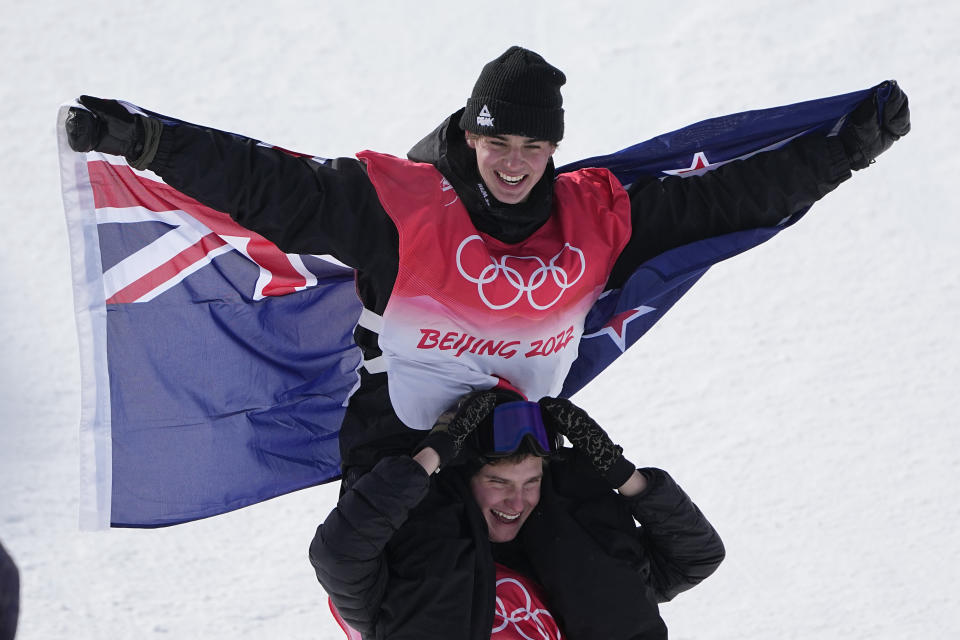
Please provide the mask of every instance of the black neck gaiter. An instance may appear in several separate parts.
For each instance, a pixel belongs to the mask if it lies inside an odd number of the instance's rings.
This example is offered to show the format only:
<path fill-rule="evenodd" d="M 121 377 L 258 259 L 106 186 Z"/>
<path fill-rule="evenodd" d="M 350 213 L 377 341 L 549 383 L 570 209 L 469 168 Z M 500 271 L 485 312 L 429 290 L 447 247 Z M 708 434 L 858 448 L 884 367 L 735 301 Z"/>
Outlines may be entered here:
<path fill-rule="evenodd" d="M 475 153 L 462 138 L 447 139 L 446 153 L 437 164 L 438 168 L 450 182 L 466 207 L 473 223 L 477 229 L 507 244 L 515 244 L 527 238 L 546 222 L 551 212 L 554 175 L 554 165 L 551 158 L 543 175 L 524 202 L 516 204 L 505 204 L 495 199 L 489 192 L 479 174 Z"/>

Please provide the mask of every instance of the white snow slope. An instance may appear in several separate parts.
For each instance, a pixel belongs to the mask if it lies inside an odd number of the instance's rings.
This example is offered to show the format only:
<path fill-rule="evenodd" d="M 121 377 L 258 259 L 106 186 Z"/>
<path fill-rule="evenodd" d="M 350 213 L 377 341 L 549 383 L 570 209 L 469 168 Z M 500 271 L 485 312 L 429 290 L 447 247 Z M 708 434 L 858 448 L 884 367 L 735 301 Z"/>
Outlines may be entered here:
<path fill-rule="evenodd" d="M 915 131 L 819 204 L 802 222 L 765 245 L 713 269 L 640 343 L 577 398 L 623 444 L 635 462 L 669 469 L 720 530 L 728 558 L 713 578 L 661 608 L 674 638 L 957 638 L 960 621 L 960 439 L 956 406 L 960 388 L 960 277 L 956 191 L 960 4 L 946 0 L 647 2 L 388 2 L 114 2 L 5 2 L 1 27 L 0 204 L 7 242 L 0 251 L 0 337 L 0 537 L 22 569 L 21 639 L 219 638 L 340 638 L 307 560 L 307 543 L 335 500 L 336 486 L 317 487 L 220 517 L 164 530 L 78 531 L 79 370 L 66 231 L 60 198 L 55 129 L 57 107 L 81 93 L 125 99 L 158 111 L 329 157 L 369 148 L 399 155 L 465 101 L 481 66 L 514 43 L 533 48 L 566 72 L 566 135 L 557 163 L 610 151 L 708 117 L 844 93 L 896 77 L 910 97 Z"/>

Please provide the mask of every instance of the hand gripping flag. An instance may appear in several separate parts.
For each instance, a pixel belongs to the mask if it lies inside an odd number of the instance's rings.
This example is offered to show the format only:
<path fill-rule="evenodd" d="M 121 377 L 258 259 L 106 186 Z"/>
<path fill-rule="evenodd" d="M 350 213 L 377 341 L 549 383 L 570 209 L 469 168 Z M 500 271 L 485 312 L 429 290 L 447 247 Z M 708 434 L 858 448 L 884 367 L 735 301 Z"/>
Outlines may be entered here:
<path fill-rule="evenodd" d="M 62 125 L 69 105 L 61 107 L 58 124 L 62 190 L 71 249 L 75 305 L 81 355 L 81 526 L 85 528 L 166 526 L 219 514 L 339 477 L 338 431 L 345 405 L 358 380 L 360 354 L 351 337 L 362 307 L 355 293 L 352 270 L 326 256 L 286 255 L 265 239 L 168 186 L 155 173 L 133 170 L 122 158 L 70 151 Z M 608 167 L 625 186 L 641 178 L 698 174 L 735 159 L 779 146 L 804 133 L 836 131 L 846 114 L 875 91 L 882 109 L 887 83 L 874 88 L 824 99 L 710 119 L 613 153 L 561 167 L 560 172 L 591 166 Z M 590 310 L 578 356 L 564 384 L 563 395 L 573 395 L 642 336 L 712 265 L 766 241 L 801 217 L 802 211 L 775 227 L 738 232 L 678 247 L 641 265 L 620 290 L 610 291 Z"/>

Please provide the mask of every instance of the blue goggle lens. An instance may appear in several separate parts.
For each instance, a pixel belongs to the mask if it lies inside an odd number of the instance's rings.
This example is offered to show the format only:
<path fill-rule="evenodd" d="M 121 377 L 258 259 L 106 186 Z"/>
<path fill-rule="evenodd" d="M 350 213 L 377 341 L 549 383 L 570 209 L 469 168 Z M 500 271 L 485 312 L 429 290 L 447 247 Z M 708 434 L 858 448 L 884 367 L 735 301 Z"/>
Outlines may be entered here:
<path fill-rule="evenodd" d="M 508 455 L 516 451 L 525 439 L 529 440 L 538 455 L 545 456 L 550 455 L 552 448 L 543 423 L 539 403 L 525 401 L 517 401 L 498 405 L 493 411 L 493 443 L 484 443 L 481 436 L 481 444 L 488 455 Z"/>

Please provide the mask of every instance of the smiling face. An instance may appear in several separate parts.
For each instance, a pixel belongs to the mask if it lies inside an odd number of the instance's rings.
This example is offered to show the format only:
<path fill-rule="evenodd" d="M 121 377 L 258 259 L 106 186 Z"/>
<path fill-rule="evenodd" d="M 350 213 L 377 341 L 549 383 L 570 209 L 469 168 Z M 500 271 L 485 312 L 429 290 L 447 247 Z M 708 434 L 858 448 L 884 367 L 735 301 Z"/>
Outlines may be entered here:
<path fill-rule="evenodd" d="M 483 136 L 467 133 L 467 144 L 476 151 L 477 163 L 480 175 L 484 183 L 495 198 L 506 204 L 516 204 L 525 201 L 533 188 L 543 175 L 548 163 L 556 148 L 552 142 L 514 135 Z"/>
<path fill-rule="evenodd" d="M 515 538 L 523 524 L 538 503 L 543 472 L 542 458 L 530 456 L 518 462 L 509 462 L 486 464 L 472 477 L 470 483 L 472 493 L 487 523 L 490 542 L 507 542 Z"/>

